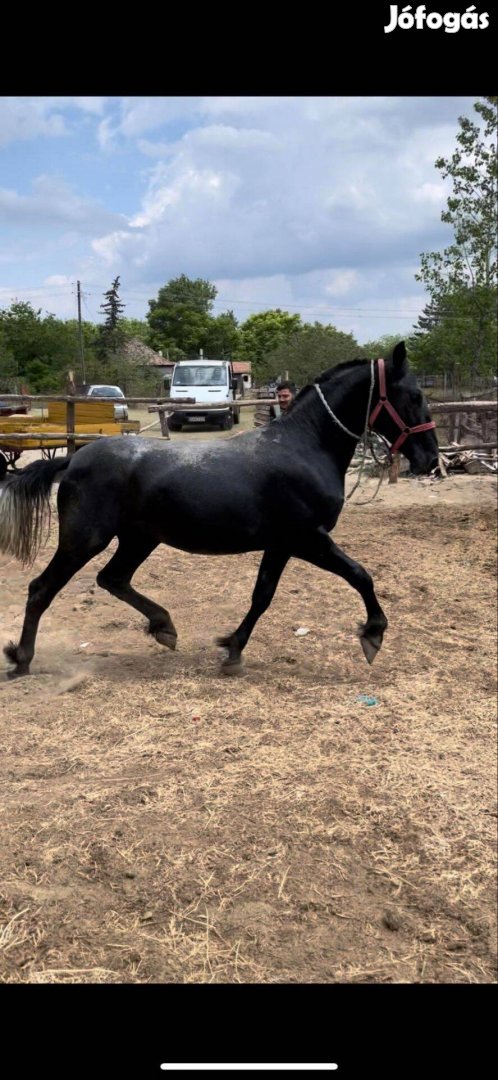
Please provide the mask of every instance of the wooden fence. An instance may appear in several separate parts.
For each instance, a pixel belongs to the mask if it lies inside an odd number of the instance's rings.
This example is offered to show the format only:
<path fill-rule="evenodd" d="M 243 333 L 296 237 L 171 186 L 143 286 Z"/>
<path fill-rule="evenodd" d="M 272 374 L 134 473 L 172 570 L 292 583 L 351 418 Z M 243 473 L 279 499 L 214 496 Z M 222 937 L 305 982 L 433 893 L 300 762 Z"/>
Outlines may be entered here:
<path fill-rule="evenodd" d="M 465 402 L 444 402 L 430 404 L 431 412 L 435 419 L 444 416 L 449 417 L 446 425 L 437 424 L 447 430 L 447 442 L 454 444 L 461 438 L 465 438 L 465 448 L 495 448 L 497 444 L 497 401 L 466 400 Z M 207 411 L 219 409 L 219 404 L 197 404 L 193 398 L 186 398 L 181 400 L 164 397 L 129 397 L 116 399 L 92 397 L 92 402 L 100 402 L 148 406 L 148 412 L 158 411 L 162 432 L 165 437 L 169 437 L 167 426 L 167 415 L 189 404 L 189 411 Z M 79 401 L 88 404 L 88 397 L 72 395 L 2 395 L 2 401 L 12 401 L 20 404 L 35 403 L 62 402 L 66 403 L 66 431 L 59 434 L 66 442 L 68 453 L 74 452 L 75 436 L 75 406 Z M 255 408 L 255 426 L 266 423 L 269 417 L 269 406 L 276 401 L 272 398 L 237 399 L 237 408 Z M 9 432 L 9 439 L 18 439 L 21 444 L 26 437 L 26 433 Z M 88 433 L 88 439 L 102 437 L 97 433 Z M 474 437 L 474 443 L 469 445 L 469 438 Z"/>

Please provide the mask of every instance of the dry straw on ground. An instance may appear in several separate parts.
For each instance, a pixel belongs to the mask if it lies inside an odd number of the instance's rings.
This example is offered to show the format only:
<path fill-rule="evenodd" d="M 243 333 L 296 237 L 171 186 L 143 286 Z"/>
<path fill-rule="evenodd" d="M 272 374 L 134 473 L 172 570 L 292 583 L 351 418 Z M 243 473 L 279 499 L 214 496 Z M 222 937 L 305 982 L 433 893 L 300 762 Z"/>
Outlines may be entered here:
<path fill-rule="evenodd" d="M 232 681 L 221 676 L 213 637 L 235 625 L 248 604 L 258 556 L 210 559 L 159 548 L 136 575 L 138 588 L 165 601 L 179 630 L 179 650 L 172 654 L 141 633 L 140 616 L 93 586 L 102 555 L 68 585 L 42 621 L 33 677 L 1 685 L 2 727 L 0 925 L 0 977 L 7 982 L 474 982 L 494 981 L 496 793 L 495 688 L 495 481 L 465 477 L 441 486 L 402 481 L 369 507 L 347 507 L 335 535 L 340 544 L 370 569 L 390 621 L 384 649 L 372 669 L 366 665 L 354 630 L 363 613 L 360 599 L 342 582 L 295 561 L 288 566 L 271 608 L 258 625 L 247 649 L 245 675 Z M 31 572 L 6 559 L 0 568 L 4 639 L 17 634 Z M 357 695 L 372 694 L 379 704 L 368 708 Z M 311 632 L 299 639 L 293 631 L 304 624 Z"/>

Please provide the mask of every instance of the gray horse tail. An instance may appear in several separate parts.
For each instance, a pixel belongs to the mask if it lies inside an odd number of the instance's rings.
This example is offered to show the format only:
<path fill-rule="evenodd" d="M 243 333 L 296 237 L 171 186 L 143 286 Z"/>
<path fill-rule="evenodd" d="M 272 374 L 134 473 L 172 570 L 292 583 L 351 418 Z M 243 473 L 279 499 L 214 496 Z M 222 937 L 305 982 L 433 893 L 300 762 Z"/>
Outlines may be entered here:
<path fill-rule="evenodd" d="M 34 462 L 19 472 L 9 476 L 0 487 L 0 551 L 10 553 L 26 565 L 33 562 L 40 548 L 47 540 L 50 528 L 50 492 L 56 474 L 66 469 L 71 461 L 70 457 Z"/>

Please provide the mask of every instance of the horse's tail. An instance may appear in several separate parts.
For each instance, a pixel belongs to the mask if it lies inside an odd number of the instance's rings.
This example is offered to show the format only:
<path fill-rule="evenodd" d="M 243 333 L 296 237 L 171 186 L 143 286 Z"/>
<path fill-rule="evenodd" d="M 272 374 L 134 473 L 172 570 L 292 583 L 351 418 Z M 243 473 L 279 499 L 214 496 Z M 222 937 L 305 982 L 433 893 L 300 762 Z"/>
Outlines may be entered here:
<path fill-rule="evenodd" d="M 11 553 L 25 564 L 31 564 L 48 536 L 50 525 L 50 493 L 55 474 L 66 469 L 71 461 L 70 457 L 34 462 L 22 470 L 8 477 L 0 488 L 0 551 Z"/>

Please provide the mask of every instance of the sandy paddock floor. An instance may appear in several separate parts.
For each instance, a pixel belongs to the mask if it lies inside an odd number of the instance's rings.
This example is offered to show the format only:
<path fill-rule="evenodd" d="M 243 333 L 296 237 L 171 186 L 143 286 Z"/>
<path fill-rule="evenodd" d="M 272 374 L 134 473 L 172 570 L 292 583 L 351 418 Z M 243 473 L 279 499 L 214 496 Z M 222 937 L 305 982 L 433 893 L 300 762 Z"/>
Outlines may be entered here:
<path fill-rule="evenodd" d="M 368 668 L 355 634 L 363 603 L 344 582 L 292 560 L 273 602 L 248 644 L 243 677 L 222 677 L 214 637 L 233 628 L 247 608 L 259 560 L 255 554 L 226 558 L 194 557 L 161 547 L 136 574 L 136 586 L 169 607 L 179 633 L 179 650 L 171 654 L 142 633 L 143 618 L 95 586 L 95 576 L 109 554 L 94 559 L 62 592 L 42 620 L 32 677 L 0 683 L 1 769 L 0 980 L 31 983 L 262 982 L 479 983 L 495 981 L 496 711 L 496 479 L 461 476 L 438 482 L 407 480 L 383 488 L 373 505 L 348 505 L 333 536 L 371 571 L 391 625 L 375 666 Z M 3 642 L 20 634 L 28 581 L 43 568 L 56 541 L 56 528 L 33 570 L 3 556 L 0 566 Z M 367 480 L 360 495 L 367 498 L 377 484 Z M 362 693 L 377 699 L 372 707 L 357 699 Z"/>

